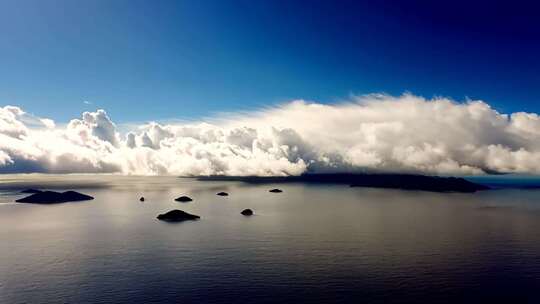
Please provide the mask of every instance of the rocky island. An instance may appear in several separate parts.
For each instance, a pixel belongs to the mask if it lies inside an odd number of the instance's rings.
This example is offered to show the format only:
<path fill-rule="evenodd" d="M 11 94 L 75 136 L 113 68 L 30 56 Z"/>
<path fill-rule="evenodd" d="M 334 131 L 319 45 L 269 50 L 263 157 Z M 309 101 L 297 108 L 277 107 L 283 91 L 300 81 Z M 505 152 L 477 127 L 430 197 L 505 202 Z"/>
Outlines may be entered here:
<path fill-rule="evenodd" d="M 163 214 L 159 214 L 156 218 L 163 221 L 174 222 L 180 222 L 190 220 L 196 220 L 200 219 L 200 216 L 190 214 L 181 210 L 172 210 L 168 212 Z"/>
<path fill-rule="evenodd" d="M 245 216 L 249 216 L 253 215 L 253 211 L 250 209 L 245 209 L 241 211 L 241 214 Z"/>
<path fill-rule="evenodd" d="M 16 202 L 26 203 L 43 204 L 48 204 L 81 201 L 91 200 L 95 199 L 91 196 L 87 195 L 74 191 L 59 192 L 51 191 L 40 191 L 29 196 L 16 200 Z"/>
<path fill-rule="evenodd" d="M 177 198 L 176 197 L 175 201 L 182 202 L 188 202 L 193 201 L 193 199 L 187 196 L 181 196 Z"/>

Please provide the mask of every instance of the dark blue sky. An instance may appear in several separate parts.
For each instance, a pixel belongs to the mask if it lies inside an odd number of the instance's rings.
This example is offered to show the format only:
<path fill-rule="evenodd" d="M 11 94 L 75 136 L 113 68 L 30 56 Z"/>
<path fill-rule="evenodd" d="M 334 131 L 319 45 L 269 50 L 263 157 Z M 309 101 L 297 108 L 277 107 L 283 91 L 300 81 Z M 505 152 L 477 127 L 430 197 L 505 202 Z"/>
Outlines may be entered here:
<path fill-rule="evenodd" d="M 400 94 L 407 91 L 427 97 L 448 96 L 457 99 L 483 99 L 502 112 L 521 111 L 540 112 L 540 7 L 530 3 L 517 1 L 484 1 L 470 4 L 454 1 L 396 1 L 377 4 L 357 1 L 48 1 L 0 1 L 0 104 L 19 105 L 29 112 L 63 121 L 76 117 L 84 110 L 106 109 L 117 122 L 178 118 L 197 118 L 217 112 L 254 109 L 295 98 L 332 102 L 347 98 L 350 94 L 381 92 Z"/>

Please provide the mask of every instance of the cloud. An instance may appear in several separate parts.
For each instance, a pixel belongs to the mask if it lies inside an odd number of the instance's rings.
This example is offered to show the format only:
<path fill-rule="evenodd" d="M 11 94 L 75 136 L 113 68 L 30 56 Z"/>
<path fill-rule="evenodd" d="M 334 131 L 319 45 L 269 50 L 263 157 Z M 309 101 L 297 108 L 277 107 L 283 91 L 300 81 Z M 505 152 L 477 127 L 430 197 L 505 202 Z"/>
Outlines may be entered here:
<path fill-rule="evenodd" d="M 133 127 L 127 134 L 121 136 L 116 126 L 104 110 L 83 113 L 81 118 L 71 120 L 67 125 L 59 127 L 50 119 L 32 117 L 16 106 L 0 107 L 0 172 L 97 173 L 109 173 L 155 175 L 297 175 L 307 172 L 394 172 L 459 175 L 491 172 L 540 173 L 540 116 L 534 113 L 501 114 L 482 101 L 471 101 L 460 103 L 444 98 L 427 99 L 409 94 L 397 97 L 385 95 L 369 95 L 351 98 L 349 102 L 329 105 L 299 100 L 264 110 L 238 114 L 230 114 L 204 122 L 177 124 L 161 124 L 154 122 Z"/>

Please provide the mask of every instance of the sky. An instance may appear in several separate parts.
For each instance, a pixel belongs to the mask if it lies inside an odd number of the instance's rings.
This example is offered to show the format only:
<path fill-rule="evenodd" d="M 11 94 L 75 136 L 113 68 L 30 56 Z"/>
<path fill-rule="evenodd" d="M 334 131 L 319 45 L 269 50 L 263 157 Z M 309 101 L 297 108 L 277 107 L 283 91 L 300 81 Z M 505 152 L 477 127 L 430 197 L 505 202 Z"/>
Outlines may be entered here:
<path fill-rule="evenodd" d="M 243 175 L 278 176 L 331 172 L 392 172 L 438 175 L 475 175 L 505 173 L 540 175 L 540 28 L 540 7 L 531 2 L 509 1 L 394 1 L 228 1 L 126 1 L 0 0 L 0 173 L 108 173 L 142 175 Z"/>
<path fill-rule="evenodd" d="M 29 113 L 66 123 L 83 112 L 103 109 L 119 123 L 174 120 L 196 120 L 222 112 L 251 111 L 297 99 L 333 104 L 357 95 L 383 93 L 397 96 L 407 92 L 428 98 L 443 96 L 459 101 L 470 99 L 487 101 L 498 112 L 509 113 L 520 111 L 540 112 L 540 8 L 534 4 L 517 1 L 477 1 L 473 4 L 459 1 L 319 1 L 216 1 L 125 1 L 1 0 L 0 8 L 0 105 L 17 105 Z"/>

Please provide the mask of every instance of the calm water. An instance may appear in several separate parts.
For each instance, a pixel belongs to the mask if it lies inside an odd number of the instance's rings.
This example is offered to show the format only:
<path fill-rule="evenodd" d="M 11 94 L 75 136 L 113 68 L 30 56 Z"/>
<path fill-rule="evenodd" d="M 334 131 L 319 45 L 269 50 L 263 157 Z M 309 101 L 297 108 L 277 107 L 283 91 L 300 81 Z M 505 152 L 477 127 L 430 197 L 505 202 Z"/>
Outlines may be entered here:
<path fill-rule="evenodd" d="M 169 177 L 68 176 L 2 176 L 0 187 L 0 303 L 290 303 L 294 302 L 329 303 L 419 303 L 505 301 L 509 303 L 540 303 L 540 189 L 504 189 L 471 194 L 446 194 L 410 191 L 353 188 L 337 185 L 286 184 L 282 185 L 250 185 L 237 182 L 207 182 Z M 17 190 L 29 187 L 64 190 L 73 189 L 96 197 L 93 201 L 51 205 L 13 204 Z M 170 224 L 155 220 L 156 215 L 172 209 L 180 209 L 202 216 L 201 221 Z M 187 194 L 195 199 L 190 203 L 173 202 L 173 198 Z M 245 208 L 253 208 L 256 216 L 244 217 L 238 213 Z M 283 189 L 285 193 L 273 194 L 267 190 L 276 187 Z M 231 192 L 229 197 L 216 197 L 218 191 Z M 143 195 L 146 202 L 137 200 Z"/>

